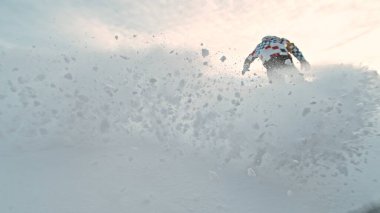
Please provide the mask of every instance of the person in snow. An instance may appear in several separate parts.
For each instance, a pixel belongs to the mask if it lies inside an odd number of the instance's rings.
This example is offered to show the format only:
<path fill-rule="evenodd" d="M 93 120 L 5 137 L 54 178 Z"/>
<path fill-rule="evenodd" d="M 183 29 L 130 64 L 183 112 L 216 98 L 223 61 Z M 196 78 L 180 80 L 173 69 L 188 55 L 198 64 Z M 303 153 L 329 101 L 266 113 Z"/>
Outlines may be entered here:
<path fill-rule="evenodd" d="M 297 70 L 294 64 L 292 59 L 291 54 L 295 56 L 299 60 L 301 64 L 301 70 L 305 70 L 305 71 L 310 69 L 310 64 L 306 60 L 300 50 L 291 42 L 285 38 L 280 38 L 276 36 L 266 36 L 262 38 L 262 42 L 258 44 L 254 51 L 245 59 L 244 66 L 242 72 L 243 76 L 249 70 L 250 64 L 257 58 L 259 57 L 267 71 L 267 75 L 270 81 L 277 77 L 279 73 L 276 73 L 277 70 L 281 73 L 282 70 L 293 71 Z"/>

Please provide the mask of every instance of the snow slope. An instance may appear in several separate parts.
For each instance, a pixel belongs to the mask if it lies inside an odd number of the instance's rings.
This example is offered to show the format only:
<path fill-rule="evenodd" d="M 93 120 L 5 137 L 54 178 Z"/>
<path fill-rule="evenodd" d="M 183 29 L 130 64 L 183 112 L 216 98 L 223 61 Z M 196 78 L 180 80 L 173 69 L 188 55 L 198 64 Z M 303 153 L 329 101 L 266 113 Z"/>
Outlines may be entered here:
<path fill-rule="evenodd" d="M 0 180 L 1 212 L 194 212 L 346 212 L 379 199 L 379 172 L 376 168 L 379 150 L 379 78 L 375 72 L 364 68 L 341 65 L 318 67 L 306 74 L 312 77 L 312 81 L 268 85 L 265 78 L 255 77 L 242 79 L 226 76 L 215 77 L 204 74 L 213 69 L 212 64 L 205 65 L 200 46 L 199 52 L 161 49 L 138 52 L 115 52 L 111 54 L 97 54 L 88 52 L 46 55 L 37 51 L 3 51 L 1 59 L 1 103 L 0 107 L 1 123 L 1 167 Z"/>

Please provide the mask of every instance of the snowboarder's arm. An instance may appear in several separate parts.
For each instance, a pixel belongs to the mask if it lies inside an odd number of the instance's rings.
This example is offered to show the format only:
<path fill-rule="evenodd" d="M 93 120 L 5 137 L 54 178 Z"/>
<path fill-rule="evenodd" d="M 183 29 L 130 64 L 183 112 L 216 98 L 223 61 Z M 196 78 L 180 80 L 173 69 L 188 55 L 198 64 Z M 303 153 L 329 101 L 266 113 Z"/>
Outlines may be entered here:
<path fill-rule="evenodd" d="M 288 40 L 286 40 L 286 46 L 287 50 L 295 56 L 301 63 L 306 61 L 306 60 L 303 55 L 302 53 L 296 45 Z"/>
<path fill-rule="evenodd" d="M 300 61 L 301 65 L 301 69 L 306 70 L 310 69 L 310 65 L 304 57 L 302 53 L 296 45 L 288 40 L 286 40 L 286 47 L 288 51 L 292 54 Z"/>
<path fill-rule="evenodd" d="M 249 71 L 250 64 L 257 58 L 256 48 L 252 53 L 248 55 L 244 62 L 244 64 L 242 74 L 244 75 L 245 72 Z"/>

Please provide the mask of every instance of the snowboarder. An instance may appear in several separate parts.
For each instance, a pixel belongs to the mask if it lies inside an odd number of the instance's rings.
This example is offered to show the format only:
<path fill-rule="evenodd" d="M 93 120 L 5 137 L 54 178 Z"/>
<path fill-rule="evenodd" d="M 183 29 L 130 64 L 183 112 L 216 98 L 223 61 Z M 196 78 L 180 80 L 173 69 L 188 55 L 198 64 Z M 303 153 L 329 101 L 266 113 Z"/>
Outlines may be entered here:
<path fill-rule="evenodd" d="M 290 53 L 294 55 L 301 63 L 301 70 L 305 70 L 305 71 L 310 69 L 310 64 L 306 60 L 300 50 L 292 43 L 288 39 L 284 38 L 280 38 L 276 36 L 266 36 L 262 38 L 262 42 L 258 44 L 254 51 L 245 59 L 244 66 L 242 72 L 243 76 L 249 70 L 250 64 L 257 58 L 259 57 L 267 71 L 267 75 L 270 81 L 274 80 L 282 71 L 289 71 L 293 72 L 297 70 L 293 63 Z M 279 73 L 276 72 L 279 71 Z"/>

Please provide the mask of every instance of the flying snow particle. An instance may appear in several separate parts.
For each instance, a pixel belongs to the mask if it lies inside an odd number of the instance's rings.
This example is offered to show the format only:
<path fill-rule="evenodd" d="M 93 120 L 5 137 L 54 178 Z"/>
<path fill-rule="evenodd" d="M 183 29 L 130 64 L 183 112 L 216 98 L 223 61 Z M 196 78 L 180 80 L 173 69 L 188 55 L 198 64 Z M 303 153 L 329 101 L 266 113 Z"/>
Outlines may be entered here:
<path fill-rule="evenodd" d="M 226 56 L 222 56 L 220 59 L 222 63 L 223 62 L 226 60 Z"/>
<path fill-rule="evenodd" d="M 72 80 L 73 78 L 71 74 L 69 73 L 68 73 L 64 75 L 64 79 L 65 78 L 69 80 Z"/>
<path fill-rule="evenodd" d="M 305 108 L 302 113 L 302 116 L 305 116 L 309 114 L 311 110 L 310 108 Z"/>
<path fill-rule="evenodd" d="M 202 49 L 202 55 L 203 57 L 207 57 L 209 54 L 209 50 L 207 49 Z"/>
<path fill-rule="evenodd" d="M 125 60 L 129 60 L 129 57 L 121 55 L 119 55 L 120 57 L 121 58 Z"/>
<path fill-rule="evenodd" d="M 35 81 L 41 81 L 45 80 L 46 76 L 44 74 L 40 74 L 35 77 Z"/>
<path fill-rule="evenodd" d="M 103 119 L 100 124 L 100 131 L 103 133 L 107 132 L 110 127 L 109 123 L 107 119 Z"/>
<path fill-rule="evenodd" d="M 253 168 L 248 168 L 247 171 L 248 176 L 252 177 L 256 177 L 256 173 Z"/>
<path fill-rule="evenodd" d="M 211 181 L 215 181 L 219 179 L 219 174 L 218 176 L 217 172 L 213 171 L 209 171 L 209 178 Z"/>

